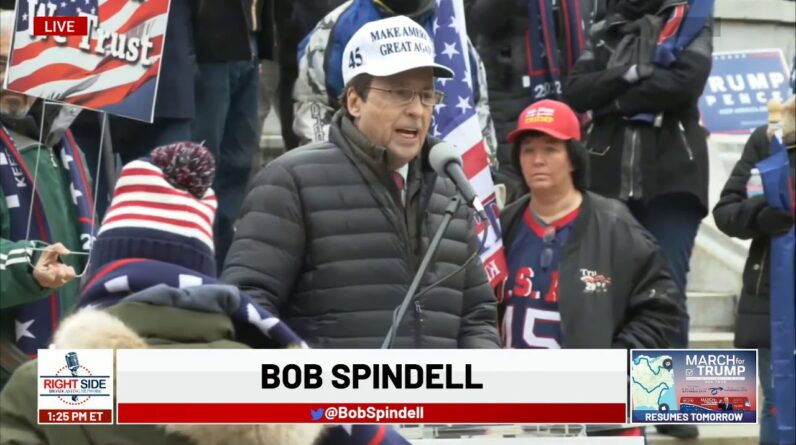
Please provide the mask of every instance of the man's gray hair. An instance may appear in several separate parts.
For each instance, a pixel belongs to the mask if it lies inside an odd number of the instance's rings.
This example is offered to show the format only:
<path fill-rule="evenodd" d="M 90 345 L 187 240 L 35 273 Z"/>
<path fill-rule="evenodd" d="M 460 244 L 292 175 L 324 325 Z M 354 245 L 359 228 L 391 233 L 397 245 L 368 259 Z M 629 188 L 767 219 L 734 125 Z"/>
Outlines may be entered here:
<path fill-rule="evenodd" d="M 352 117 L 347 107 L 347 94 L 349 89 L 353 89 L 363 100 L 366 100 L 368 95 L 368 90 L 373 80 L 373 76 L 363 73 L 356 76 L 348 82 L 344 88 L 339 100 L 341 108 L 345 111 L 347 116 L 351 118 Z"/>

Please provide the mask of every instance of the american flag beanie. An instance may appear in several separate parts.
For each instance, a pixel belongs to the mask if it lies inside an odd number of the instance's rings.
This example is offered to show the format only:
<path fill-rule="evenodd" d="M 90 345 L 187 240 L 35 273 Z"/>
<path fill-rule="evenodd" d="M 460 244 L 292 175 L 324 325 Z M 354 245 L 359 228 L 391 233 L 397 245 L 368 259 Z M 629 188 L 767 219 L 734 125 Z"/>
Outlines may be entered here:
<path fill-rule="evenodd" d="M 192 142 L 179 142 L 156 148 L 148 156 L 131 162 L 123 167 L 115 187 L 111 204 L 93 244 L 89 277 L 105 265 L 113 261 L 134 258 L 144 258 L 179 265 L 206 275 L 216 276 L 216 269 L 214 253 L 213 223 L 217 206 L 216 196 L 211 187 L 215 172 L 214 159 L 208 149 Z"/>

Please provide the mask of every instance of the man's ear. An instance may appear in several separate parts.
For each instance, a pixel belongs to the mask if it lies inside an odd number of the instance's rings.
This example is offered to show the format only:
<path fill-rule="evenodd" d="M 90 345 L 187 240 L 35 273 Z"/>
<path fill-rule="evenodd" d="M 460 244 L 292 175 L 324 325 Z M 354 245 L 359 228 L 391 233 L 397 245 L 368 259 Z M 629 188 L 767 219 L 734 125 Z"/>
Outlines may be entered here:
<path fill-rule="evenodd" d="M 360 117 L 363 100 L 357 93 L 354 88 L 348 88 L 346 92 L 346 103 L 347 109 L 350 115 L 356 118 Z"/>

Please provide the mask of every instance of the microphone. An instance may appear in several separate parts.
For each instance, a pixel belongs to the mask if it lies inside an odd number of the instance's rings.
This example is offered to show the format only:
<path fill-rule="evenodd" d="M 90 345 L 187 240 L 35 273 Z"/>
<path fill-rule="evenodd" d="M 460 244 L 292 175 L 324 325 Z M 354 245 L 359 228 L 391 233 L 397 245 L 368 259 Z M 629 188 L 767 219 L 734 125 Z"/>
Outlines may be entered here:
<path fill-rule="evenodd" d="M 77 371 L 80 367 L 78 357 L 76 352 L 70 352 L 65 356 L 66 360 L 67 366 L 73 376 L 77 376 Z"/>
<path fill-rule="evenodd" d="M 68 368 L 73 376 L 78 376 L 77 371 L 80 367 L 78 359 L 77 353 L 73 352 L 69 352 L 65 357 Z M 74 401 L 77 401 L 78 397 L 79 396 L 74 395 L 70 398 Z"/>
<path fill-rule="evenodd" d="M 429 153 L 429 161 L 432 167 L 438 175 L 449 178 L 454 184 L 468 206 L 474 209 L 482 221 L 488 221 L 484 207 L 464 173 L 463 168 L 463 162 L 456 149 L 452 146 L 444 142 L 439 142 L 432 147 Z"/>

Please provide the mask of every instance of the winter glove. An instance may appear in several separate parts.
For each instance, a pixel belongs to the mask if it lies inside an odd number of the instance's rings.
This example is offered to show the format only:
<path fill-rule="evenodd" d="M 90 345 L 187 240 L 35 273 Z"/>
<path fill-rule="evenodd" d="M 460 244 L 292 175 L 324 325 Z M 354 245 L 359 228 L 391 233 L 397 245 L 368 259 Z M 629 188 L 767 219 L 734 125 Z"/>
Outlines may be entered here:
<path fill-rule="evenodd" d="M 786 234 L 794 224 L 794 216 L 792 212 L 771 207 L 767 205 L 761 208 L 757 214 L 754 221 L 755 230 L 756 228 L 760 233 L 771 236 Z"/>
<path fill-rule="evenodd" d="M 624 35 L 614 49 L 609 58 L 605 68 L 610 69 L 621 66 L 631 66 L 637 61 L 636 52 L 638 40 L 637 35 L 629 34 L 631 35 Z"/>
<path fill-rule="evenodd" d="M 636 50 L 634 63 L 638 64 L 639 66 L 653 62 L 657 45 L 657 41 L 663 26 L 663 19 L 657 16 L 645 15 L 644 17 L 630 24 L 632 30 L 630 33 L 637 36 L 638 41 Z"/>
<path fill-rule="evenodd" d="M 607 68 L 619 66 L 642 65 L 652 63 L 657 46 L 657 40 L 661 30 L 663 22 L 660 17 L 647 15 L 637 20 L 619 26 L 619 32 L 621 39 L 615 48 L 608 62 Z"/>

